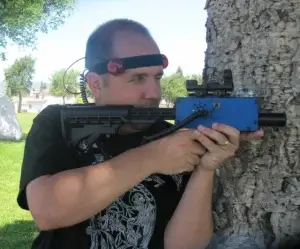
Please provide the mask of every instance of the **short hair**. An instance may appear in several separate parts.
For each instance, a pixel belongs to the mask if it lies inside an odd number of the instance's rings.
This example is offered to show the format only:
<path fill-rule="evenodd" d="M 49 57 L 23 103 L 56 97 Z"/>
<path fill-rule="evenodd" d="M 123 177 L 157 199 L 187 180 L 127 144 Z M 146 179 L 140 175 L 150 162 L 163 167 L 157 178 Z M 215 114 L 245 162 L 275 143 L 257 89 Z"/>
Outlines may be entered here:
<path fill-rule="evenodd" d="M 152 36 L 149 31 L 145 26 L 138 22 L 128 19 L 114 19 L 109 21 L 108 21 L 96 28 L 89 37 L 86 45 L 85 64 L 85 68 L 89 70 L 97 63 L 102 60 L 110 59 L 113 53 L 112 49 L 113 39 L 116 32 L 123 31 L 129 31 L 137 33 L 148 37 L 152 39 Z"/>

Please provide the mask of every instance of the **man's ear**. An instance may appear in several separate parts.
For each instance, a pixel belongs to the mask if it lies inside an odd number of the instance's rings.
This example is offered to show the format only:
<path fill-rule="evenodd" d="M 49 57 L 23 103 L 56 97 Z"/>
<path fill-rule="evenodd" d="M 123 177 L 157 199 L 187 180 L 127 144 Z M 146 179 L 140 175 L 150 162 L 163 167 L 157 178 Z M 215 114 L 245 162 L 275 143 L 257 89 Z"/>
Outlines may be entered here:
<path fill-rule="evenodd" d="M 92 93 L 95 98 L 99 98 L 100 97 L 101 89 L 102 84 L 101 83 L 102 78 L 97 74 L 92 72 L 88 72 L 85 76 L 87 83 L 92 92 Z"/>

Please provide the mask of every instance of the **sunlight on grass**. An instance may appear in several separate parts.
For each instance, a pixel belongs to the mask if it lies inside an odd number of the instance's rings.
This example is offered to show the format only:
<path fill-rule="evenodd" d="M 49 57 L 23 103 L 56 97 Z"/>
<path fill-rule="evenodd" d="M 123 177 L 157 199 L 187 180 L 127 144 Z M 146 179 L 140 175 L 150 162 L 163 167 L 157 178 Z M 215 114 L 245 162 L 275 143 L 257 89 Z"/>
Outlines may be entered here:
<path fill-rule="evenodd" d="M 0 141 L 0 201 L 1 205 L 0 220 L 0 249 L 25 249 L 30 248 L 33 239 L 37 232 L 29 212 L 21 209 L 17 204 L 16 200 L 18 192 L 21 166 L 25 141 L 23 140 L 18 142 Z M 23 138 L 25 138 L 31 126 L 35 114 L 27 113 L 18 114 L 18 119 L 22 127 Z"/>

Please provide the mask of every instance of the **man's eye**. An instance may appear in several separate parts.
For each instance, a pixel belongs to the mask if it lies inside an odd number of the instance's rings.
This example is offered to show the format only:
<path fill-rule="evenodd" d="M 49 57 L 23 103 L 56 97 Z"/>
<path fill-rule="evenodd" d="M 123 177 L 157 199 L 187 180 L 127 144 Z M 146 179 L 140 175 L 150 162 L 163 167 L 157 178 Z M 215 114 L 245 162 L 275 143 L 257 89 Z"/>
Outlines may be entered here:
<path fill-rule="evenodd" d="M 157 75 L 156 78 L 157 80 L 161 80 L 162 76 L 163 75 Z"/>
<path fill-rule="evenodd" d="M 146 77 L 144 76 L 135 76 L 133 80 L 135 82 L 140 83 L 145 81 L 146 79 Z"/>

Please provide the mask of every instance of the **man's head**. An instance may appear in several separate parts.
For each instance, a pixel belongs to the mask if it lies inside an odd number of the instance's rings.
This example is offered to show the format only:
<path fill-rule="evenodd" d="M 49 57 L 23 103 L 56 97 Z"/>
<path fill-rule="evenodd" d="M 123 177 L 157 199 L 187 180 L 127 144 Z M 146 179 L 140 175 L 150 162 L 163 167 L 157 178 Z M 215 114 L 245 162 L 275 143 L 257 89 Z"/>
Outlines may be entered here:
<path fill-rule="evenodd" d="M 93 72 L 89 72 L 86 77 L 89 86 L 95 98 L 96 103 L 100 105 L 105 105 L 109 104 L 132 105 L 142 107 L 158 107 L 161 97 L 161 93 L 160 80 L 163 74 L 163 66 L 152 66 L 150 67 L 141 67 L 126 70 L 123 74 L 116 76 L 109 74 L 100 75 Z M 86 68 L 89 70 L 96 64 L 102 61 L 117 58 L 123 58 L 144 55 L 159 54 L 160 50 L 146 27 L 139 23 L 125 19 L 116 19 L 105 23 L 97 28 L 91 35 L 88 40 L 86 50 Z"/>

